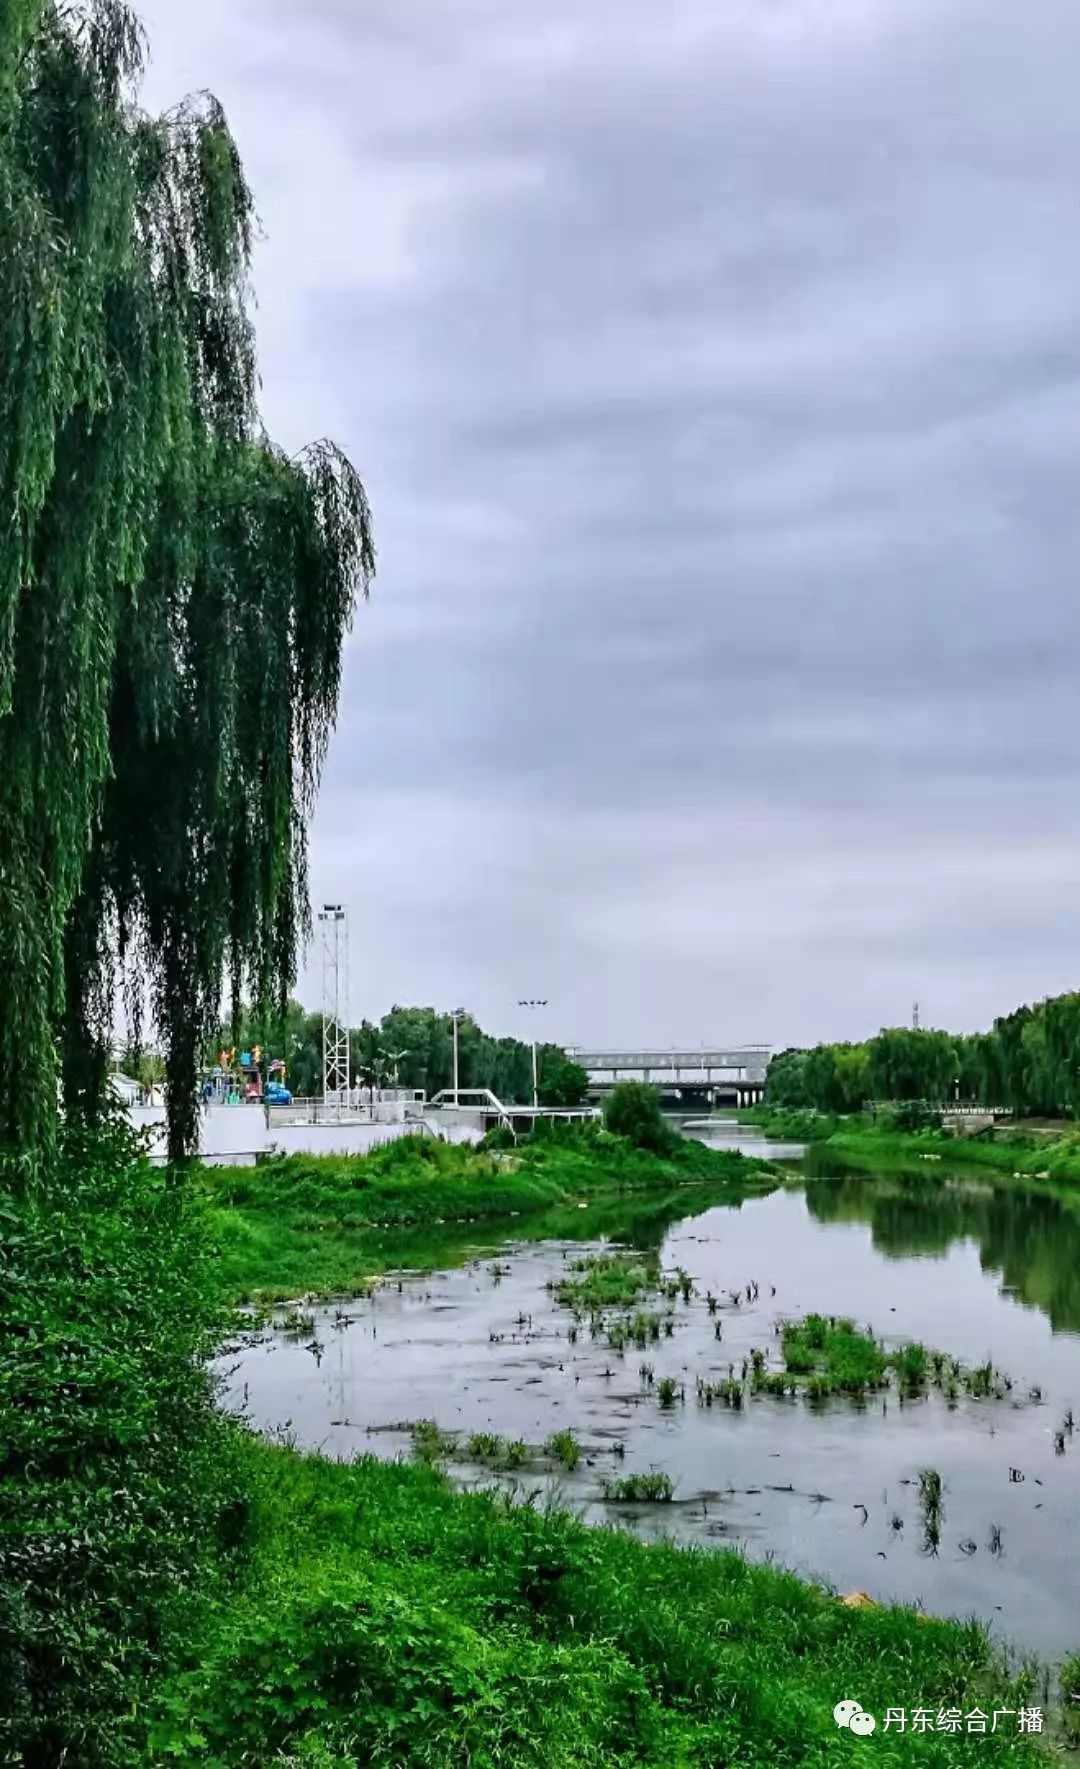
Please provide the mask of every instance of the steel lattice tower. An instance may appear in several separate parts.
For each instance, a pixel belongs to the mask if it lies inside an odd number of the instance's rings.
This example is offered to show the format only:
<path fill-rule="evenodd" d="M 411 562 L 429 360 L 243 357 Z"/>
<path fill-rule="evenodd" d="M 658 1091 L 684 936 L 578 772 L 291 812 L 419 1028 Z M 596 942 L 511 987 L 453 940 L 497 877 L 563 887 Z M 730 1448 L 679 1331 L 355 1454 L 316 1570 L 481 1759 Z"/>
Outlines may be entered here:
<path fill-rule="evenodd" d="M 322 949 L 323 1090 L 324 1104 L 348 1102 L 350 1086 L 348 995 L 348 911 L 342 904 L 325 904 L 316 917 L 320 926 Z"/>

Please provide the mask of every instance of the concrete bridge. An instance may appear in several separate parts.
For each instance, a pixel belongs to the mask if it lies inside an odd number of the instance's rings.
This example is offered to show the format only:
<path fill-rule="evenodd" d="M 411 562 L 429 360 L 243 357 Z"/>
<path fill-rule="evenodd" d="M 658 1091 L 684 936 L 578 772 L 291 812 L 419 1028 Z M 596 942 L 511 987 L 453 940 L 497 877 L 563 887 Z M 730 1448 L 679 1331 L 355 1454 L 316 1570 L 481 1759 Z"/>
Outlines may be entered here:
<path fill-rule="evenodd" d="M 772 1047 L 760 1045 L 664 1049 L 571 1049 L 568 1056 L 587 1070 L 590 1080 L 590 1097 L 600 1098 L 621 1080 L 640 1080 L 658 1087 L 666 1103 L 724 1103 L 742 1107 L 760 1102 Z"/>

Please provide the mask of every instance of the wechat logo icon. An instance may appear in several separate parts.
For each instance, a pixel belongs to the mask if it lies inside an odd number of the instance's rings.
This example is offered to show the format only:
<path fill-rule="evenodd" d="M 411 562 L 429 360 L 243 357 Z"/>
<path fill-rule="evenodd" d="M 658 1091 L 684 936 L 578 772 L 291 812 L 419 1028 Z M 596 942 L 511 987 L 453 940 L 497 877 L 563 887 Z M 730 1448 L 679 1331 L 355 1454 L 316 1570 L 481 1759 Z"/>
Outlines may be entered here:
<path fill-rule="evenodd" d="M 859 1702 L 851 1700 L 840 1701 L 834 1708 L 833 1717 L 838 1727 L 846 1729 L 860 1736 L 867 1736 L 875 1731 L 876 1721 L 873 1715 L 863 1710 Z"/>

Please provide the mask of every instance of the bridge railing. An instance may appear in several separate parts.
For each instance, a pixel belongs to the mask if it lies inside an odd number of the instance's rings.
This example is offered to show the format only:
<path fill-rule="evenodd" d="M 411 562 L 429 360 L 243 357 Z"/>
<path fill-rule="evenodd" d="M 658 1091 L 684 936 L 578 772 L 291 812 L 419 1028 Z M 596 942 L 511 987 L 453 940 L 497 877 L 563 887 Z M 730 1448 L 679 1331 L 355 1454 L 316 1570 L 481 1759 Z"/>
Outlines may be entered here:
<path fill-rule="evenodd" d="M 889 1100 L 865 1101 L 862 1108 L 865 1115 L 875 1116 L 899 1110 L 917 1108 L 943 1116 L 1009 1118 L 1014 1115 L 1012 1108 L 985 1105 L 972 1101 L 942 1100 L 910 1100 L 894 1099 Z"/>

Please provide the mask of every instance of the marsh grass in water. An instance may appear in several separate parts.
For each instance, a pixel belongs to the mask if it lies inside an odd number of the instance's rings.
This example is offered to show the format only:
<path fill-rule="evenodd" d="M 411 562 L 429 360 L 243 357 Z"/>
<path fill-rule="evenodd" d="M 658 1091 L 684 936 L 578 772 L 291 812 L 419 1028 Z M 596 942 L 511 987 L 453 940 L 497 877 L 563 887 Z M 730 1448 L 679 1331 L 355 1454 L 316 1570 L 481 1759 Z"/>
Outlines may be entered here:
<path fill-rule="evenodd" d="M 734 1410 L 741 1410 L 743 1406 L 745 1390 L 743 1381 L 732 1377 L 713 1383 L 699 1377 L 695 1386 L 699 1406 L 711 1407 L 716 1403 Z"/>
<path fill-rule="evenodd" d="M 545 1453 L 560 1462 L 567 1472 L 574 1472 L 578 1466 L 581 1458 L 581 1447 L 572 1430 L 564 1429 L 551 1435 L 545 1445 Z"/>
<path fill-rule="evenodd" d="M 888 1366 L 884 1352 L 869 1334 L 860 1333 L 850 1319 L 809 1314 L 802 1322 L 785 1324 L 782 1333 L 782 1353 L 788 1374 L 810 1377 L 807 1388 L 817 1399 L 830 1392 L 860 1395 L 883 1384 Z"/>
<path fill-rule="evenodd" d="M 550 1286 L 558 1302 L 581 1313 L 594 1314 L 609 1308 L 629 1308 L 659 1285 L 659 1267 L 655 1259 L 649 1260 L 638 1253 L 617 1252 L 586 1256 L 571 1262 L 569 1275 Z"/>
<path fill-rule="evenodd" d="M 952 1404 L 962 1392 L 975 1399 L 1004 1399 L 1012 1392 L 1013 1382 L 989 1362 L 969 1368 L 946 1353 L 930 1350 L 917 1342 L 909 1342 L 890 1352 L 869 1330 L 860 1330 L 849 1318 L 811 1314 L 799 1321 L 784 1323 L 781 1330 L 782 1355 L 788 1376 L 798 1378 L 807 1397 L 819 1401 L 840 1394 L 858 1399 L 893 1382 L 902 1396 L 915 1397 L 935 1388 Z M 759 1353 L 753 1353 L 753 1381 L 757 1391 L 769 1392 L 768 1378 L 758 1361 Z M 1033 1387 L 1027 1398 L 1033 1405 L 1042 1400 L 1041 1390 Z"/>
<path fill-rule="evenodd" d="M 663 1472 L 634 1473 L 623 1477 L 605 1479 L 602 1486 L 602 1494 L 605 1501 L 627 1503 L 670 1502 L 674 1495 L 674 1485 L 670 1476 Z"/>

